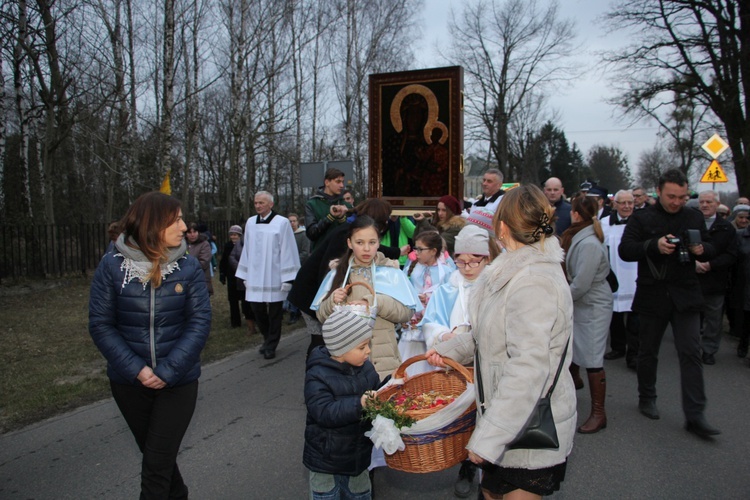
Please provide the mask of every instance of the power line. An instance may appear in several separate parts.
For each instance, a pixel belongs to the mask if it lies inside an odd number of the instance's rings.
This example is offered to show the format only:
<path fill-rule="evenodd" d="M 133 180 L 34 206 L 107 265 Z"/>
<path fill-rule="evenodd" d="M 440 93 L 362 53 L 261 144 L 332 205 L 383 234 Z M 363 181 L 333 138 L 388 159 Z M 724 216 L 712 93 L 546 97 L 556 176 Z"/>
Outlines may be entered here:
<path fill-rule="evenodd" d="M 586 133 L 609 132 L 617 132 L 621 133 L 623 132 L 646 131 L 659 130 L 659 127 L 645 127 L 641 128 L 637 128 L 615 129 L 606 129 L 584 130 L 575 130 L 573 131 L 565 130 L 565 134 L 574 133 Z"/>

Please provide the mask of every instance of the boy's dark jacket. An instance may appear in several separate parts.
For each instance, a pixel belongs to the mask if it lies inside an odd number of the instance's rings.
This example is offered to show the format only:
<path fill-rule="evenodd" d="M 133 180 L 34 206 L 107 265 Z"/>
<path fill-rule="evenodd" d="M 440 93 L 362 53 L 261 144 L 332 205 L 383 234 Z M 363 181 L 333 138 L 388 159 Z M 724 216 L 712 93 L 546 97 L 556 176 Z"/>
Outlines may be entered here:
<path fill-rule="evenodd" d="M 362 420 L 361 396 L 367 391 L 376 389 L 379 384 L 379 377 L 369 359 L 362 367 L 357 367 L 331 359 L 329 352 L 323 345 L 312 350 L 308 359 L 304 391 L 307 410 L 303 463 L 309 470 L 322 473 L 354 476 L 360 474 L 369 467 L 373 442 L 363 434 L 371 428 L 371 422 Z"/>

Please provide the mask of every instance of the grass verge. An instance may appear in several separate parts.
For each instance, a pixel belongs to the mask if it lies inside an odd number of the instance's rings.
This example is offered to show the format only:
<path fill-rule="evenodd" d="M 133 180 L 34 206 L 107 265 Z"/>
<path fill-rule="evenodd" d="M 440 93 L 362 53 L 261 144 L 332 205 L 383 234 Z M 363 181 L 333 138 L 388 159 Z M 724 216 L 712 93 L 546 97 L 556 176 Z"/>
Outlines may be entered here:
<path fill-rule="evenodd" d="M 90 278 L 79 277 L 56 281 L 39 281 L 0 287 L 0 334 L 4 348 L 4 361 L 0 366 L 0 433 L 4 433 L 78 407 L 110 396 L 109 385 L 106 375 L 106 363 L 94 345 L 87 331 Z M 260 344 L 260 334 L 248 335 L 246 326 L 231 329 L 225 288 L 214 278 L 215 295 L 211 298 L 213 313 L 211 334 L 202 355 L 203 364 L 215 361 Z M 283 322 L 282 335 L 303 324 L 290 326 Z"/>

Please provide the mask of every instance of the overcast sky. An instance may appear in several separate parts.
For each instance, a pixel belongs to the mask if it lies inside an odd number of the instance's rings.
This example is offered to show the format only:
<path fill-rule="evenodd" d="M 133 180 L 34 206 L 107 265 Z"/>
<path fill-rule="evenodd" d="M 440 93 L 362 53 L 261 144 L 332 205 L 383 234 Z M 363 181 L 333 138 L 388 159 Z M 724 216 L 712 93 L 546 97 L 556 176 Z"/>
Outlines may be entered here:
<path fill-rule="evenodd" d="M 628 128 L 629 121 L 618 116 L 614 107 L 606 103 L 606 99 L 612 97 L 605 76 L 599 68 L 596 52 L 620 47 L 628 43 L 624 33 L 606 34 L 603 23 L 596 19 L 608 10 L 610 2 L 606 0 L 558 0 L 562 17 L 575 20 L 577 39 L 582 51 L 577 57 L 584 70 L 584 77 L 566 87 L 558 89 L 548 102 L 557 112 L 560 118 L 556 123 L 565 133 L 570 144 L 575 143 L 585 156 L 593 145 L 600 144 L 618 147 L 627 155 L 631 171 L 634 175 L 640 153 L 653 148 L 659 139 L 657 135 L 658 129 L 655 123 L 642 121 Z M 448 47 L 447 26 L 451 7 L 458 13 L 464 0 L 426 0 L 425 13 L 422 18 L 423 38 L 416 51 L 419 67 L 424 68 L 444 65 L 433 47 L 437 44 L 444 48 Z M 547 5 L 545 0 L 539 0 L 540 9 Z M 698 185 L 703 190 L 711 187 L 706 185 Z M 726 159 L 724 154 L 719 160 Z"/>

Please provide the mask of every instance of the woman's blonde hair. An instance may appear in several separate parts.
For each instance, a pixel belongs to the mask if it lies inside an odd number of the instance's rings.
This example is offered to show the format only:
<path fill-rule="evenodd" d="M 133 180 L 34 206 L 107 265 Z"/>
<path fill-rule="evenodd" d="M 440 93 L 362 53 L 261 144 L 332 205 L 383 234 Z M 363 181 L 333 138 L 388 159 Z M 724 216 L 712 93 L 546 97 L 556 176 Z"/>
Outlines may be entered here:
<path fill-rule="evenodd" d="M 539 241 L 543 241 L 554 234 L 552 223 L 554 215 L 554 209 L 539 187 L 527 184 L 512 189 L 505 193 L 500 203 L 493 219 L 493 227 L 496 234 L 500 235 L 500 220 L 507 226 L 513 239 L 522 244 L 532 244 Z"/>

